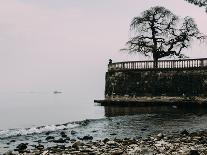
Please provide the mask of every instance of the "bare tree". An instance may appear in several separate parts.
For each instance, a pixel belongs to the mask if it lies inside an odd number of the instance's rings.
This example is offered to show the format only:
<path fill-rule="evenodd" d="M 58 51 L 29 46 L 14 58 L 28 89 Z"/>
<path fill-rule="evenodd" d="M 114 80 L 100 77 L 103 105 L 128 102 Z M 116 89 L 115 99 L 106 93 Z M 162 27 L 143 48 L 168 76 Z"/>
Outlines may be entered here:
<path fill-rule="evenodd" d="M 158 6 L 150 8 L 151 9 L 142 12 L 141 16 L 136 17 L 131 21 L 130 29 L 133 35 L 130 39 L 126 44 L 127 48 L 121 49 L 130 53 L 133 52 L 137 52 L 145 55 L 146 56 L 152 56 L 154 61 L 154 67 L 157 68 L 158 59 L 168 56 L 176 56 L 181 58 L 185 56 L 181 52 L 184 48 L 188 48 L 191 44 L 194 39 L 203 39 L 206 37 L 200 33 L 193 19 L 189 17 L 185 17 L 185 18 L 181 20 L 175 15 L 170 11 L 163 7 Z"/>
<path fill-rule="evenodd" d="M 184 1 L 188 1 L 188 2 L 196 5 L 200 7 L 205 7 L 207 13 L 207 0 L 186 0 Z"/>

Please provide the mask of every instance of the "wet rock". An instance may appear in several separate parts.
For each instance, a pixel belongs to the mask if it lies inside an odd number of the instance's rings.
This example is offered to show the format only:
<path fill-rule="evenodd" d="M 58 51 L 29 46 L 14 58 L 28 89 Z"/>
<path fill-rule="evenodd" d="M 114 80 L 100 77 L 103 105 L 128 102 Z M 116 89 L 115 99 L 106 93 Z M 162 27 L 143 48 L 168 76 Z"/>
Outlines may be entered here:
<path fill-rule="evenodd" d="M 16 150 L 20 153 L 26 152 L 24 151 L 27 149 L 27 145 L 29 144 L 26 143 L 20 143 L 16 148 Z"/>
<path fill-rule="evenodd" d="M 106 137 L 103 141 L 104 143 L 108 143 L 106 142 L 111 141 L 107 138 Z"/>
<path fill-rule="evenodd" d="M 124 151 L 120 149 L 119 149 L 117 150 L 116 150 L 112 152 L 111 151 L 111 155 L 119 155 L 123 154 Z"/>
<path fill-rule="evenodd" d="M 60 132 L 61 137 L 66 138 L 67 137 L 66 133 L 62 131 L 61 134 Z"/>
<path fill-rule="evenodd" d="M 47 150 L 45 151 L 40 155 L 48 155 L 48 152 L 50 151 Z"/>
<path fill-rule="evenodd" d="M 71 139 L 69 140 L 73 143 L 76 142 L 76 139 Z"/>
<path fill-rule="evenodd" d="M 200 141 L 201 144 L 207 144 L 207 139 L 206 138 L 202 138 Z"/>
<path fill-rule="evenodd" d="M 7 151 L 7 152 L 2 155 L 15 155 L 11 152 L 13 151 Z"/>
<path fill-rule="evenodd" d="M 92 136 L 88 135 L 85 136 L 81 139 L 86 140 L 92 140 L 94 138 Z"/>
<path fill-rule="evenodd" d="M 72 148 L 79 149 L 79 147 L 83 144 L 79 141 L 77 141 L 72 144 Z"/>
<path fill-rule="evenodd" d="M 76 138 L 79 140 L 83 140 L 83 138 L 79 137 Z"/>
<path fill-rule="evenodd" d="M 186 129 L 180 132 L 182 133 L 180 134 L 185 135 L 189 135 L 189 133 Z"/>
<path fill-rule="evenodd" d="M 118 146 L 118 143 L 114 141 L 108 141 L 106 144 L 110 146 Z"/>
<path fill-rule="evenodd" d="M 66 141 L 70 141 L 70 137 L 66 137 L 65 139 Z"/>
<path fill-rule="evenodd" d="M 54 143 L 65 143 L 66 141 L 62 138 L 60 138 L 56 140 L 53 140 Z"/>
<path fill-rule="evenodd" d="M 13 143 L 17 141 L 13 139 L 13 140 L 10 141 L 10 143 Z"/>
<path fill-rule="evenodd" d="M 190 150 L 189 155 L 200 155 L 198 151 L 196 150 Z"/>
<path fill-rule="evenodd" d="M 43 141 L 39 139 L 40 140 L 36 140 L 33 142 L 41 143 Z"/>
<path fill-rule="evenodd" d="M 52 136 L 48 136 L 48 138 L 47 136 L 45 140 L 49 141 L 53 141 L 55 138 Z"/>
<path fill-rule="evenodd" d="M 63 150 L 64 150 L 66 149 L 65 145 L 60 145 L 57 147 Z"/>
<path fill-rule="evenodd" d="M 83 126 L 87 126 L 90 122 L 91 121 L 87 119 L 81 122 L 82 127 Z"/>
<path fill-rule="evenodd" d="M 37 148 L 39 150 L 43 150 L 44 148 L 44 146 L 40 144 L 34 148 Z"/>
<path fill-rule="evenodd" d="M 146 128 L 142 128 L 141 131 L 146 131 L 147 129 Z"/>
<path fill-rule="evenodd" d="M 90 131 L 93 133 L 97 132 L 97 130 L 92 130 L 94 131 Z"/>
<path fill-rule="evenodd" d="M 157 139 L 160 140 L 165 137 L 164 136 L 162 133 L 161 134 L 160 132 L 157 136 Z"/>
<path fill-rule="evenodd" d="M 73 130 L 71 130 L 71 135 L 73 135 L 77 134 L 77 132 Z"/>
<path fill-rule="evenodd" d="M 49 131 L 45 132 L 45 135 L 49 135 L 51 132 L 52 131 Z"/>

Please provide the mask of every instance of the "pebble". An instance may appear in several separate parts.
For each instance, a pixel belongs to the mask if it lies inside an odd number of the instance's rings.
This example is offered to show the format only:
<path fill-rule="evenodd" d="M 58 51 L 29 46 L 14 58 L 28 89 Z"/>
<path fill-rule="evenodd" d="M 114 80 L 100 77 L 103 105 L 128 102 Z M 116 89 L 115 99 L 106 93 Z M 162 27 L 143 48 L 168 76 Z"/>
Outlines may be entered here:
<path fill-rule="evenodd" d="M 160 155 L 203 155 L 207 154 L 207 146 L 204 140 L 207 140 L 207 132 L 187 133 L 184 129 L 185 132 L 181 134 L 181 133 L 169 135 L 165 135 L 161 133 L 154 135 L 149 136 L 149 138 L 137 138 L 131 139 L 127 138 L 123 139 L 110 139 L 106 138 L 102 140 L 98 140 L 92 141 L 92 136 L 88 135 L 83 137 L 82 140 L 69 139 L 66 141 L 61 135 L 67 135 L 63 132 L 61 132 L 60 135 L 62 137 L 56 140 L 51 135 L 46 138 L 48 140 L 53 139 L 56 145 L 49 147 L 44 146 L 40 144 L 34 148 L 29 151 L 26 143 L 22 143 L 17 146 L 15 150 L 20 153 L 33 155 L 38 154 L 47 155 L 52 154 L 56 154 L 87 155 L 102 155 L 100 154 L 109 155 L 155 155 L 153 154 Z M 6 155 L 11 155 L 12 151 L 4 153 Z"/>

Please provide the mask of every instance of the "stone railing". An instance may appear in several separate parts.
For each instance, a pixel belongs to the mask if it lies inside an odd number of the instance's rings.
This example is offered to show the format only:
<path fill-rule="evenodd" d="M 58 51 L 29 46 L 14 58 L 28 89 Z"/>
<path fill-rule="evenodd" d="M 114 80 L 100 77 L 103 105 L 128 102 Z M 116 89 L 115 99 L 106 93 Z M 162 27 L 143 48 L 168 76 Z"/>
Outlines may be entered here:
<path fill-rule="evenodd" d="M 154 62 L 152 61 L 130 61 L 122 62 L 112 63 L 112 61 L 110 60 L 108 65 L 108 69 L 109 71 L 116 70 L 140 70 L 157 69 L 179 69 L 196 68 L 200 68 L 207 67 L 207 58 L 202 58 L 200 59 L 189 59 L 171 60 L 162 60 L 158 61 L 157 68 L 154 68 Z"/>

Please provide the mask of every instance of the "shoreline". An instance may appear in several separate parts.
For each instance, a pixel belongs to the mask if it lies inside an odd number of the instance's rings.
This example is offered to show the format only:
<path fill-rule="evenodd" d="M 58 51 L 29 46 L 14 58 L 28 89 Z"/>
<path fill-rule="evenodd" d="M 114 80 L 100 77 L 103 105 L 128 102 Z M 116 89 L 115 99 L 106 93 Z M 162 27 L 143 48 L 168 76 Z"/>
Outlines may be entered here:
<path fill-rule="evenodd" d="M 47 146 L 43 143 L 40 142 L 31 149 L 27 148 L 29 144 L 22 143 L 18 145 L 14 151 L 9 151 L 5 153 L 5 155 L 20 154 L 30 155 L 39 154 L 45 155 L 52 154 L 63 154 L 86 155 L 97 155 L 101 154 L 110 155 L 127 155 L 146 154 L 151 155 L 155 154 L 170 155 L 199 155 L 207 154 L 207 130 L 189 133 L 187 130 L 184 130 L 179 133 L 174 133 L 164 134 L 160 133 L 156 135 L 151 135 L 145 138 L 140 137 L 119 139 L 116 138 L 112 139 L 105 138 L 101 140 L 93 140 L 93 137 L 89 135 L 82 137 L 77 140 L 71 139 L 66 135 L 64 131 L 60 132 L 61 138 L 58 140 L 54 140 L 54 137 L 48 135 L 46 139 L 48 142 L 52 141 L 56 143 L 56 145 L 51 147 Z"/>
<path fill-rule="evenodd" d="M 177 106 L 181 107 L 196 106 L 207 106 L 207 98 L 203 97 L 177 97 L 163 96 L 145 97 L 147 96 L 139 97 L 124 97 L 116 96 L 114 97 L 106 97 L 105 99 L 101 100 L 94 100 L 94 102 L 99 104 L 102 106 L 136 106 L 140 107 L 155 106 Z"/>

